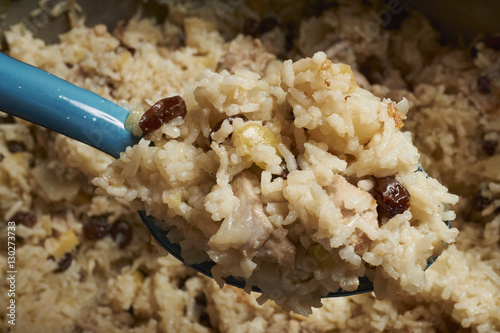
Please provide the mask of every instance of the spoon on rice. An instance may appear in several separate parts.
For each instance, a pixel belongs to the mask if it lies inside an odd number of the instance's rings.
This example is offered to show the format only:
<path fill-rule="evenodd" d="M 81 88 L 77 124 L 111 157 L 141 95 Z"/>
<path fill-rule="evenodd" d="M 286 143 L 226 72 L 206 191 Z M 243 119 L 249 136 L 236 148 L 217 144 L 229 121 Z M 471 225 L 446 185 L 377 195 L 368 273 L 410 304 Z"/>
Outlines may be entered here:
<path fill-rule="evenodd" d="M 67 136 L 98 149 L 116 158 L 128 147 L 138 143 L 140 139 L 125 128 L 125 123 L 129 114 L 128 110 L 87 90 L 80 88 L 49 73 L 0 53 L 0 110 Z M 157 243 L 175 257 L 183 262 L 180 246 L 169 241 L 167 237 L 168 232 L 161 228 L 156 219 L 148 215 L 143 211 L 139 211 L 140 218 L 148 229 Z M 345 291 L 341 289 L 329 293 L 327 297 L 335 297 L 351 295 L 373 291 L 373 283 L 365 276 L 360 279 L 358 288 L 353 291 Z M 199 264 L 188 265 L 206 276 L 212 277 L 211 270 L 216 263 L 210 261 Z M 245 288 L 245 283 L 230 276 L 225 283 L 241 288 Z M 433 257 L 428 262 L 428 266 L 437 258 Z M 253 286 L 253 291 L 259 292 L 260 288 Z"/>

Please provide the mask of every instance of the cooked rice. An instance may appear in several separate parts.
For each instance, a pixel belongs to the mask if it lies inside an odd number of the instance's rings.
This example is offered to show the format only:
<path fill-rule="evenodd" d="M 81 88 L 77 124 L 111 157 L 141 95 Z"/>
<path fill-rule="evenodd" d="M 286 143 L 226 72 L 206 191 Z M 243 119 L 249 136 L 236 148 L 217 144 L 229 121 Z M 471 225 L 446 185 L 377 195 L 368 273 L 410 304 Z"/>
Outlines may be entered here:
<path fill-rule="evenodd" d="M 0 213 L 5 223 L 17 212 L 32 212 L 39 219 L 31 228 L 18 224 L 18 238 L 17 326 L 9 326 L 3 308 L 4 330 L 14 332 L 95 331 L 225 332 L 310 331 L 500 331 L 500 216 L 499 149 L 487 148 L 497 142 L 499 128 L 497 71 L 500 65 L 498 53 L 481 41 L 476 44 L 477 57 L 471 58 L 468 51 L 441 47 L 429 23 L 417 15 L 409 16 L 396 31 L 385 30 L 367 39 L 358 32 L 372 19 L 369 7 L 345 5 L 302 21 L 294 48 L 287 54 L 295 60 L 282 62 L 268 53 L 269 45 L 283 58 L 285 29 L 277 28 L 261 36 L 262 44 L 242 35 L 227 43 L 210 22 L 210 10 L 198 14 L 204 19 L 182 19 L 182 5 L 174 5 L 163 27 L 147 19 L 134 19 L 110 35 L 103 26 L 75 28 L 61 36 L 61 43 L 47 46 L 16 25 L 7 35 L 10 55 L 44 69 L 114 101 L 125 101 L 139 115 L 159 98 L 182 94 L 190 112 L 185 120 L 164 126 L 112 164 L 110 157 L 74 141 L 22 121 L 0 120 Z M 405 290 L 394 299 L 377 300 L 374 294 L 322 299 L 321 306 L 307 318 L 282 310 L 282 306 L 305 312 L 318 296 L 316 283 L 303 287 L 311 298 L 287 294 L 286 303 L 269 301 L 259 305 L 256 295 L 226 285 L 222 289 L 212 280 L 198 274 L 170 257 L 159 257 L 134 210 L 143 207 L 154 214 L 185 216 L 191 227 L 179 222 L 173 235 L 181 242 L 186 260 L 196 263 L 224 249 L 219 241 L 209 250 L 206 240 L 220 229 L 221 222 L 202 224 L 196 221 L 221 221 L 230 215 L 238 200 L 231 192 L 231 178 L 254 163 L 263 170 L 259 186 L 271 222 L 278 230 L 297 225 L 317 231 L 319 206 L 291 199 L 299 193 L 330 202 L 322 187 L 332 178 L 341 183 L 346 176 L 354 193 L 368 193 L 373 185 L 368 174 L 380 177 L 392 174 L 411 192 L 411 208 L 377 229 L 358 221 L 356 226 L 372 239 L 369 250 L 360 257 L 345 245 L 335 258 L 337 265 L 348 260 L 356 268 L 350 279 L 330 281 L 322 291 L 356 287 L 357 276 L 366 274 L 358 259 L 380 267 L 375 270 L 375 285 L 377 297 L 388 297 Z M 371 83 L 367 88 L 382 101 L 356 87 L 358 94 L 351 102 L 386 110 L 393 99 L 399 112 L 408 115 L 400 132 L 390 114 L 363 108 L 359 123 L 348 126 L 342 112 L 312 105 L 308 96 L 317 91 L 313 101 L 332 100 L 326 105 L 335 105 L 335 93 L 320 92 L 320 82 L 308 78 L 320 75 L 327 54 L 333 63 L 332 88 L 350 90 L 351 78 L 336 62 L 349 63 L 359 85 Z M 216 132 L 209 150 L 207 136 L 220 118 L 244 112 L 252 123 L 262 124 L 273 133 L 287 133 L 274 151 L 257 145 L 249 163 L 246 153 L 222 143 L 229 133 L 248 123 L 237 120 Z M 87 240 L 82 229 L 91 217 L 106 216 L 109 224 L 125 220 L 133 229 L 132 241 L 122 250 L 110 236 L 97 240 Z M 406 133 L 419 148 L 423 168 L 459 196 L 455 226 L 460 230 L 455 243 L 447 246 L 436 262 L 423 274 L 431 245 L 438 251 L 442 241 L 451 242 L 456 234 L 440 221 L 454 217 L 442 204 L 457 201 L 436 181 L 415 170 L 418 155 Z M 343 246 L 353 232 L 339 235 L 328 230 L 346 231 L 331 223 L 336 205 L 330 205 L 322 233 L 304 233 L 304 245 L 328 239 Z M 113 195 L 94 194 L 90 180 L 102 172 L 122 182 L 137 179 L 133 186 L 114 183 L 105 188 Z M 70 267 L 62 273 L 52 272 L 66 251 L 75 255 Z M 253 265 L 236 253 L 229 263 L 240 262 L 242 276 L 253 271 Z M 253 8 L 242 6 L 220 31 L 225 31 Z M 378 76 L 363 69 L 368 61 L 381 63 Z M 371 126 L 373 114 L 383 115 L 384 130 Z M 290 172 L 286 182 L 274 177 L 285 164 Z M 281 116 L 294 109 L 296 130 Z M 490 92 L 478 85 L 478 77 L 489 78 Z M 361 209 L 359 198 L 345 198 L 354 210 Z M 421 237 L 420 243 L 399 244 L 405 238 Z M 13 153 L 12 142 L 22 143 L 23 151 Z M 186 46 L 179 47 L 179 36 L 184 29 Z M 2 282 L 2 298 L 6 297 L 7 283 Z M 292 211 L 284 202 L 300 206 Z M 2 269 L 6 271 L 7 260 L 2 258 Z M 216 275 L 225 276 L 228 272 L 221 269 Z M 331 135 L 345 130 L 346 136 Z M 290 17 L 285 9 L 279 14 Z M 262 276 L 276 276 L 275 271 Z M 260 286 L 257 273 L 254 282 Z"/>

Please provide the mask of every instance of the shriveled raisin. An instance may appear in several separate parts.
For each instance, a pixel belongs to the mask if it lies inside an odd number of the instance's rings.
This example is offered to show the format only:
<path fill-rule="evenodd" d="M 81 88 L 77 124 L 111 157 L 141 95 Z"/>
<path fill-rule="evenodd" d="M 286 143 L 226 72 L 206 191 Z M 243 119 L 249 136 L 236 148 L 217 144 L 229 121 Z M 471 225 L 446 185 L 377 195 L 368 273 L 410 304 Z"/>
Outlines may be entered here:
<path fill-rule="evenodd" d="M 83 229 L 83 233 L 86 238 L 90 240 L 97 240 L 101 239 L 107 235 L 110 231 L 111 227 L 106 217 L 102 216 L 98 216 L 96 217 L 92 217 L 84 224 Z"/>
<path fill-rule="evenodd" d="M 15 222 L 16 224 L 20 224 L 24 225 L 29 228 L 33 228 L 37 221 L 37 217 L 33 213 L 25 212 L 18 212 L 12 216 L 11 221 Z"/>
<path fill-rule="evenodd" d="M 238 115 L 229 116 L 229 117 L 222 120 L 217 123 L 212 130 L 209 135 L 209 139 L 211 143 L 212 141 L 212 134 L 216 132 L 221 128 L 224 121 L 227 120 L 231 126 L 236 118 L 241 118 L 244 122 L 248 121 L 248 118 L 242 114 L 238 114 Z"/>
<path fill-rule="evenodd" d="M 166 123 L 180 116 L 180 117 L 185 118 L 187 111 L 186 105 L 182 97 L 178 96 L 171 97 L 162 99 L 157 102 L 149 109 L 144 113 L 139 122 L 139 126 L 145 134 L 151 133 L 152 131 L 156 130 Z"/>
<path fill-rule="evenodd" d="M 410 198 L 410 194 L 404 186 L 396 180 L 392 175 L 388 177 L 380 178 L 376 178 L 374 190 L 374 195 L 377 202 L 377 211 L 380 217 L 384 217 L 391 218 L 406 211 L 409 207 Z"/>
<path fill-rule="evenodd" d="M 60 273 L 65 271 L 70 267 L 73 260 L 73 254 L 72 256 L 71 252 L 68 252 L 63 255 L 63 256 L 58 262 L 58 267 L 52 272 L 56 273 Z"/>
<path fill-rule="evenodd" d="M 13 153 L 22 152 L 26 151 L 26 147 L 25 146 L 22 142 L 14 141 L 8 141 L 7 143 L 7 147 L 10 152 Z"/>
<path fill-rule="evenodd" d="M 132 229 L 128 222 L 122 220 L 118 220 L 113 224 L 111 228 L 110 233 L 115 242 L 118 244 L 119 248 L 123 248 L 127 246 L 131 242 L 132 236 Z"/>

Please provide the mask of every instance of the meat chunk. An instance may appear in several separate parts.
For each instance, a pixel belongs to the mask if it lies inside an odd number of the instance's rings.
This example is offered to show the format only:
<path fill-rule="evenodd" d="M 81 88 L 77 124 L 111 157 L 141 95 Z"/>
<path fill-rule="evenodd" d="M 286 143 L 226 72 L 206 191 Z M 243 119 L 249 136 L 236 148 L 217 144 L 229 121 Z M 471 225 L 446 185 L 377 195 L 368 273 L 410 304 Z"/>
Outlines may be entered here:
<path fill-rule="evenodd" d="M 262 258 L 268 262 L 277 263 L 282 266 L 286 269 L 292 269 L 294 265 L 295 260 L 296 248 L 292 243 L 287 237 L 287 231 L 284 229 L 277 229 L 271 235 L 268 240 L 264 243 L 262 247 L 258 252 L 257 256 Z"/>
<path fill-rule="evenodd" d="M 235 196 L 239 199 L 239 203 L 224 221 L 218 231 L 211 239 L 211 245 L 223 251 L 231 248 L 240 249 L 243 255 L 248 258 L 252 258 L 270 236 L 274 228 L 264 211 L 260 195 L 259 181 L 255 175 L 248 171 L 245 171 L 235 177 L 231 183 L 232 190 Z"/>
<path fill-rule="evenodd" d="M 348 219 L 356 215 L 358 215 L 368 224 L 375 228 L 379 228 L 377 216 L 378 217 L 376 209 L 376 202 L 372 195 L 351 184 L 343 177 L 339 175 L 334 175 L 330 184 L 326 189 L 330 197 L 334 204 L 341 208 L 343 216 Z M 361 255 L 367 251 L 370 245 L 371 241 L 369 237 L 363 231 L 356 229 L 349 239 L 349 243 L 354 246 L 356 254 Z"/>
<path fill-rule="evenodd" d="M 259 181 L 255 175 L 248 171 L 244 171 L 233 179 L 231 183 L 234 195 L 241 201 L 235 213 L 235 218 L 238 223 L 244 223 L 246 226 L 246 231 L 248 235 L 247 241 L 241 247 L 243 254 L 248 257 L 253 257 L 257 251 L 269 237 L 274 229 L 272 224 L 264 212 L 263 206 L 259 192 Z"/>
<path fill-rule="evenodd" d="M 287 237 L 287 231 L 284 229 L 275 229 L 264 211 L 264 207 L 261 199 L 259 181 L 257 177 L 249 171 L 244 171 L 233 179 L 231 186 L 234 194 L 239 200 L 239 204 L 229 216 L 224 221 L 221 227 L 211 240 L 211 244 L 223 251 L 231 248 L 235 248 L 240 250 L 243 256 L 250 259 L 257 256 L 264 260 L 282 265 L 286 268 L 292 268 L 294 263 L 296 250 L 294 246 Z"/>

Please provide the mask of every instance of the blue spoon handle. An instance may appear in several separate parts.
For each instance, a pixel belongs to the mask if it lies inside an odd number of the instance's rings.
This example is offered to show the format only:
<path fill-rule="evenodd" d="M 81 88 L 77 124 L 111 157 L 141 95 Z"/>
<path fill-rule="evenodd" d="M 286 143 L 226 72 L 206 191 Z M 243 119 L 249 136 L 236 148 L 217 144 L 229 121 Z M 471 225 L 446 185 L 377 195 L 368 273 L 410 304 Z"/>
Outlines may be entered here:
<path fill-rule="evenodd" d="M 138 142 L 139 138 L 134 136 L 123 126 L 130 112 L 129 111 L 98 95 L 74 85 L 40 69 L 14 59 L 0 52 L 0 110 L 70 137 L 96 148 L 117 158 L 126 148 Z"/>

